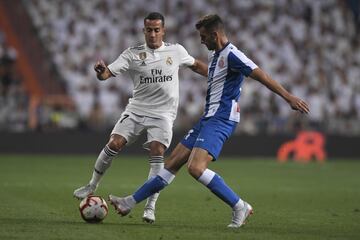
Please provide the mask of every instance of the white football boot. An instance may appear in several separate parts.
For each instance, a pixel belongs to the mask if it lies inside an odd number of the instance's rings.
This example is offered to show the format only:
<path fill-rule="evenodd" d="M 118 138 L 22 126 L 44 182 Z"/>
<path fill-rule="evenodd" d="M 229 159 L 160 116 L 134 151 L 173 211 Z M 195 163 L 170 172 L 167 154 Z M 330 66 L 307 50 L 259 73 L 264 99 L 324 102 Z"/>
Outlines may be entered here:
<path fill-rule="evenodd" d="M 94 186 L 89 184 L 85 186 L 79 188 L 74 191 L 73 196 L 78 199 L 83 199 L 90 195 L 92 195 L 95 191 L 97 187 L 98 186 Z"/>
<path fill-rule="evenodd" d="M 244 202 L 244 207 L 236 210 L 233 210 L 232 215 L 232 219 L 231 223 L 226 227 L 233 228 L 238 228 L 245 224 L 245 220 L 251 215 L 253 214 L 253 209 L 250 204 L 249 204 L 246 202 Z"/>
<path fill-rule="evenodd" d="M 113 205 L 118 214 L 122 215 L 120 216 L 125 216 L 129 214 L 131 210 L 131 208 L 128 203 L 127 203 L 125 198 L 117 197 L 113 195 L 109 195 L 108 201 L 109 200 L 111 204 L 112 205 Z"/>
<path fill-rule="evenodd" d="M 144 221 L 151 224 L 155 222 L 155 209 L 151 208 L 146 208 L 144 209 L 143 218 L 142 216 L 143 221 Z"/>

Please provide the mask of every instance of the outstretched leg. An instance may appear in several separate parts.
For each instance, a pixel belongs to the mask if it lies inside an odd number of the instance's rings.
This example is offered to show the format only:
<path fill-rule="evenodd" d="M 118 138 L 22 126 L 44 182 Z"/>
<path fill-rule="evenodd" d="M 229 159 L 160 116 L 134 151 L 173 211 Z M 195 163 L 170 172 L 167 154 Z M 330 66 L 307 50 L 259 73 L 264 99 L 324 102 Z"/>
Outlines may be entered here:
<path fill-rule="evenodd" d="M 136 204 L 139 203 L 155 193 L 160 191 L 173 181 L 175 175 L 182 166 L 186 163 L 188 158 L 190 154 L 190 150 L 180 143 L 179 143 L 173 151 L 170 156 L 165 162 L 165 167 L 154 177 L 145 182 L 134 194 L 123 198 L 120 198 L 113 195 L 109 195 L 109 200 L 114 206 L 118 213 L 123 216 L 127 215 Z"/>

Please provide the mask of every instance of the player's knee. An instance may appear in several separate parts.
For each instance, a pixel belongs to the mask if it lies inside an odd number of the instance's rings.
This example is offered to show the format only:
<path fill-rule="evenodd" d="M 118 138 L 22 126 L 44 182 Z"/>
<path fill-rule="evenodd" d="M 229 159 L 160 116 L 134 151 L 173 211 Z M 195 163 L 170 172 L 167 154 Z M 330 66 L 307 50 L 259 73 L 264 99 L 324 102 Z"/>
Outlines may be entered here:
<path fill-rule="evenodd" d="M 153 141 L 155 142 L 151 142 L 149 147 L 150 149 L 150 156 L 163 156 L 166 148 L 165 147 L 164 145 L 158 142 Z"/>
<path fill-rule="evenodd" d="M 197 179 L 202 175 L 203 169 L 200 167 L 194 164 L 190 164 L 192 163 L 188 164 L 187 168 L 190 175 Z"/>
<path fill-rule="evenodd" d="M 117 136 L 111 136 L 110 141 L 109 139 L 108 146 L 109 148 L 114 151 L 119 152 L 126 143 L 126 141 L 123 137 Z"/>

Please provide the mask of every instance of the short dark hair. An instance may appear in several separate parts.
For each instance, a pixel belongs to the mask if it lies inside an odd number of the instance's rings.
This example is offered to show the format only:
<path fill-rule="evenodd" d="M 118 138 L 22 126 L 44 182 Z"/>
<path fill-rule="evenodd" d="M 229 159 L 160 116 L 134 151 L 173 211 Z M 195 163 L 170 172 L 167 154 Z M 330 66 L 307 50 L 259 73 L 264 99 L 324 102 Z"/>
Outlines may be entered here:
<path fill-rule="evenodd" d="M 148 14 L 144 19 L 144 23 L 145 25 L 145 21 L 148 20 L 161 20 L 162 22 L 162 26 L 166 25 L 165 24 L 165 20 L 164 17 L 161 13 L 157 12 L 152 12 Z"/>
<path fill-rule="evenodd" d="M 203 27 L 207 30 L 209 31 L 218 30 L 224 30 L 224 25 L 222 19 L 216 14 L 210 14 L 202 17 L 195 25 L 197 30 L 198 30 Z"/>

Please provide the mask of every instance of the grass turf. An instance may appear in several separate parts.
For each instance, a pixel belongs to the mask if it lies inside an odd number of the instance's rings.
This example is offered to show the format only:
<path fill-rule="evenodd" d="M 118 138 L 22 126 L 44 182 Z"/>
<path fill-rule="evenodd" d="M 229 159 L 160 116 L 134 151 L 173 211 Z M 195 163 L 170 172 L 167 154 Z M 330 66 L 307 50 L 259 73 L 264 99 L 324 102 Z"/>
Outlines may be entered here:
<path fill-rule="evenodd" d="M 79 201 L 72 198 L 72 191 L 88 181 L 92 171 L 95 156 L 62 156 L 0 155 L 0 192 L 1 196 L 0 213 L 0 239 L 136 239 L 302 239 L 360 239 L 360 161 L 347 161 L 343 160 L 331 161 L 324 164 L 311 163 L 306 165 L 294 163 L 279 164 L 273 159 L 221 159 L 209 167 L 218 172 L 230 186 L 254 207 L 255 213 L 244 227 L 237 229 L 227 229 L 226 225 L 230 222 L 231 214 L 230 209 L 200 184 L 193 180 L 183 168 L 175 180 L 161 195 L 157 205 L 156 224 L 149 225 L 141 221 L 143 203 L 136 207 L 128 217 L 119 218 L 111 207 L 107 217 L 102 224 L 86 224 L 81 218 L 78 211 Z M 97 192 L 106 199 L 109 192 L 119 196 L 130 194 L 145 181 L 148 171 L 147 157 L 133 157 L 122 155 L 116 159 L 104 178 Z"/>

